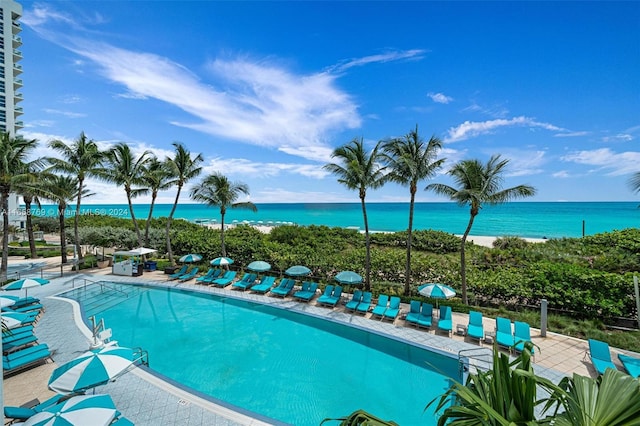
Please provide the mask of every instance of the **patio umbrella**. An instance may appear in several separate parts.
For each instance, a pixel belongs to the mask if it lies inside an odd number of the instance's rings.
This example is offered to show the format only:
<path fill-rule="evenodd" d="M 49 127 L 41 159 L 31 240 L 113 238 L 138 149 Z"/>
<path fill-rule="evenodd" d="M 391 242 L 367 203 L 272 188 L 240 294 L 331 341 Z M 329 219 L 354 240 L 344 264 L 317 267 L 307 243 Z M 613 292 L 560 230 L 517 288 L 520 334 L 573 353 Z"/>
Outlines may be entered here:
<path fill-rule="evenodd" d="M 210 261 L 210 264 L 214 266 L 224 266 L 229 265 L 234 263 L 235 262 L 231 259 L 227 257 L 218 257 Z"/>
<path fill-rule="evenodd" d="M 311 272 L 311 270 L 305 266 L 300 265 L 296 265 L 289 268 L 285 271 L 285 274 L 290 276 L 297 277 L 309 275 Z"/>
<path fill-rule="evenodd" d="M 3 312 L 1 316 L 2 320 L 2 324 L 3 322 L 7 328 L 11 329 L 21 325 L 26 321 L 34 317 L 23 313 L 16 312 Z"/>
<path fill-rule="evenodd" d="M 0 307 L 6 307 L 14 305 L 16 300 L 18 299 L 18 297 L 4 294 L 6 295 L 0 295 Z"/>
<path fill-rule="evenodd" d="M 179 258 L 179 261 L 185 263 L 189 263 L 198 262 L 202 260 L 202 256 L 198 254 L 188 254 Z"/>
<path fill-rule="evenodd" d="M 454 297 L 456 294 L 455 290 L 449 286 L 443 284 L 435 283 L 427 283 L 418 287 L 418 292 L 422 295 L 430 298 L 439 299 L 448 299 Z M 437 307 L 437 300 L 436 305 Z"/>
<path fill-rule="evenodd" d="M 61 403 L 48 408 L 43 411 L 38 413 L 26 420 L 23 424 L 25 426 L 58 426 L 81 425 L 104 426 L 109 425 L 117 415 L 117 411 L 114 403 L 109 395 L 83 395 L 73 397 Z"/>
<path fill-rule="evenodd" d="M 254 261 L 247 265 L 247 269 L 248 269 L 255 272 L 265 272 L 270 270 L 272 266 L 268 263 L 264 261 Z"/>
<path fill-rule="evenodd" d="M 144 247 L 140 247 L 135 249 L 130 250 L 130 253 L 133 254 L 140 255 L 144 255 L 156 252 L 158 251 L 155 249 L 148 248 Z"/>
<path fill-rule="evenodd" d="M 13 282 L 3 287 L 6 290 L 14 290 L 25 289 L 25 298 L 27 295 L 27 288 L 38 287 L 48 284 L 49 280 L 44 279 L 40 278 L 25 278 Z"/>
<path fill-rule="evenodd" d="M 342 284 L 360 284 L 363 280 L 360 275 L 352 271 L 342 271 L 335 276 L 335 280 Z"/>
<path fill-rule="evenodd" d="M 50 377 L 48 385 L 50 389 L 58 393 L 63 394 L 78 393 L 97 386 L 105 384 L 127 371 L 128 368 L 133 365 L 135 358 L 134 351 L 130 348 L 115 346 L 108 346 L 101 349 L 89 351 L 55 369 Z"/>

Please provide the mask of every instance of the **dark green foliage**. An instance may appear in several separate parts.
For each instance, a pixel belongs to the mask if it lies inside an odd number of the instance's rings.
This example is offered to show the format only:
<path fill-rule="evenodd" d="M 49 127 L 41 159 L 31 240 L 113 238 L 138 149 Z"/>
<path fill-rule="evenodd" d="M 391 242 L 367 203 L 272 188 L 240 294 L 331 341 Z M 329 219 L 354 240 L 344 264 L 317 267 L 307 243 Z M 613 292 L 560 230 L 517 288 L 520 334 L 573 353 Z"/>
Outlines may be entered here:
<path fill-rule="evenodd" d="M 499 249 L 503 250 L 510 249 L 522 249 L 526 248 L 528 244 L 526 240 L 523 239 L 516 236 L 505 236 L 496 239 L 493 243 L 493 247 Z"/>
<path fill-rule="evenodd" d="M 35 229 L 42 231 L 45 233 L 59 233 L 59 222 L 57 217 L 50 217 L 32 216 L 32 222 Z"/>
<path fill-rule="evenodd" d="M 460 246 L 460 238 L 446 232 L 433 230 L 420 230 L 412 232 L 413 238 L 412 247 L 417 250 L 440 254 L 453 253 L 458 251 Z M 380 233 L 372 234 L 371 238 L 373 243 L 381 246 L 398 247 L 406 248 L 407 235 L 406 231 L 391 233 Z"/>

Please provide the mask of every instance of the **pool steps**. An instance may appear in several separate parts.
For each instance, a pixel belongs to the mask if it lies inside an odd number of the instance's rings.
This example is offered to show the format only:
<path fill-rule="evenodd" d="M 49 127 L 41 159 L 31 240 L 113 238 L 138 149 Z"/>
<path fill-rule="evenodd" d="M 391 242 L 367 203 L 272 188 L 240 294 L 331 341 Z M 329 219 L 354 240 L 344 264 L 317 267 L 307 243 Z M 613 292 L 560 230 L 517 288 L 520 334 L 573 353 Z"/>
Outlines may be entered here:
<path fill-rule="evenodd" d="M 90 317 L 98 314 L 108 309 L 142 293 L 148 291 L 148 287 L 125 285 L 114 283 L 109 283 L 100 281 L 88 284 L 68 291 L 60 295 L 60 296 L 69 298 L 78 301 L 83 308 L 85 317 Z"/>

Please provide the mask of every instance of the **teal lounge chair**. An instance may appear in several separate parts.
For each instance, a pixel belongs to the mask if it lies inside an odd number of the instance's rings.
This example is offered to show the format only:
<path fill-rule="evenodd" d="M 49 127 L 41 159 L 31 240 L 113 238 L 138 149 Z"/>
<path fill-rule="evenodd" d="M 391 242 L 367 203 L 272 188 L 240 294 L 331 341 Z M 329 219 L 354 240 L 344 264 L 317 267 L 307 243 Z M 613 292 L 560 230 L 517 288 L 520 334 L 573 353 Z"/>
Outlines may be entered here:
<path fill-rule="evenodd" d="M 358 306 L 362 299 L 362 291 L 358 289 L 356 289 L 353 294 L 351 300 L 346 303 L 345 306 L 345 310 L 348 311 L 355 312 Z"/>
<path fill-rule="evenodd" d="M 437 328 L 437 331 L 441 332 L 445 332 L 449 335 L 452 334 L 452 310 L 450 306 L 440 306 L 440 310 Z"/>
<path fill-rule="evenodd" d="M 253 273 L 245 273 L 242 279 L 234 283 L 233 282 L 232 288 L 240 289 L 243 291 L 248 289 L 254 284 L 256 279 L 257 279 L 257 274 Z"/>
<path fill-rule="evenodd" d="M 372 293 L 367 291 L 366 290 L 363 294 L 361 302 L 358 305 L 356 310 L 359 314 L 360 313 L 366 314 L 368 312 L 371 305 L 372 297 Z"/>
<path fill-rule="evenodd" d="M 318 298 L 317 303 L 321 304 L 325 301 L 330 301 L 334 289 L 334 285 L 327 285 L 324 290 L 323 294 Z"/>
<path fill-rule="evenodd" d="M 25 369 L 29 367 L 41 364 L 51 357 L 51 354 L 46 344 L 39 344 L 39 345 L 28 347 L 15 352 L 13 352 L 7 355 L 3 355 L 3 367 L 5 376 Z"/>
<path fill-rule="evenodd" d="M 618 358 L 629 375 L 635 378 L 640 378 L 640 359 L 626 355 L 622 354 L 618 354 Z"/>
<path fill-rule="evenodd" d="M 3 340 L 2 346 L 2 350 L 3 354 L 14 352 L 37 343 L 37 337 L 32 333 L 28 333 L 26 334 L 21 334 L 16 336 L 12 335 L 10 340 Z"/>
<path fill-rule="evenodd" d="M 235 271 L 227 271 L 224 275 L 223 277 L 219 278 L 216 279 L 211 282 L 211 284 L 217 287 L 224 287 L 228 285 L 235 279 L 237 272 Z"/>
<path fill-rule="evenodd" d="M 250 289 L 252 292 L 264 294 L 270 290 L 273 285 L 275 281 L 275 277 L 266 275 L 262 277 L 261 281 L 257 284 L 251 287 Z"/>
<path fill-rule="evenodd" d="M 514 350 L 521 353 L 524 349 L 525 343 L 530 342 L 531 344 L 530 328 L 529 324 L 523 322 L 515 321 L 514 324 L 514 339 L 515 343 Z M 531 354 L 535 357 L 535 352 L 533 347 L 531 347 Z"/>
<path fill-rule="evenodd" d="M 421 302 L 416 300 L 411 300 L 410 303 L 410 309 L 405 318 L 405 323 L 410 324 L 417 325 L 417 321 L 419 317 L 420 313 L 421 306 Z"/>
<path fill-rule="evenodd" d="M 340 300 L 342 293 L 342 286 L 336 285 L 333 289 L 333 291 L 330 296 L 324 296 L 326 295 L 321 296 L 318 300 L 318 304 L 333 307 L 337 306 Z"/>
<path fill-rule="evenodd" d="M 201 280 L 201 283 L 206 285 L 210 285 L 215 279 L 221 278 L 224 274 L 222 274 L 222 270 L 220 269 L 214 269 L 211 275 L 211 276 Z"/>
<path fill-rule="evenodd" d="M 4 414 L 5 418 L 15 419 L 14 422 L 20 420 L 26 420 L 36 414 L 50 407 L 59 403 L 62 398 L 67 398 L 68 396 L 58 394 L 41 403 L 38 402 L 36 405 L 30 406 L 23 406 L 19 407 L 13 406 L 4 406 Z"/>
<path fill-rule="evenodd" d="M 514 347 L 515 343 L 514 337 L 512 331 L 511 321 L 509 319 L 502 317 L 496 317 L 496 330 L 495 341 L 498 345 L 509 349 L 509 352 Z"/>
<path fill-rule="evenodd" d="M 284 278 L 277 287 L 271 289 L 270 294 L 275 296 L 284 298 L 289 295 L 292 291 L 295 285 L 295 280 L 288 278 Z"/>
<path fill-rule="evenodd" d="M 372 311 L 372 318 L 377 317 L 383 318 L 382 317 L 387 308 L 389 299 L 388 295 L 381 294 L 378 298 L 377 304 L 376 305 Z"/>
<path fill-rule="evenodd" d="M 183 275 L 186 273 L 187 273 L 188 265 L 187 266 L 186 264 L 182 266 L 181 269 L 174 273 L 169 275 L 168 278 L 168 280 L 174 280 L 178 279 Z"/>
<path fill-rule="evenodd" d="M 296 292 L 293 296 L 297 299 L 301 301 L 308 302 L 313 299 L 316 294 L 318 287 L 318 283 L 312 282 L 303 282 L 301 290 Z"/>
<path fill-rule="evenodd" d="M 604 373 L 607 368 L 612 368 L 617 370 L 611 359 L 609 345 L 605 342 L 600 341 L 593 339 L 588 339 L 589 349 L 589 354 L 593 365 L 595 369 L 600 375 Z"/>
<path fill-rule="evenodd" d="M 205 275 L 201 276 L 196 278 L 196 283 L 199 283 L 205 281 L 213 276 L 213 275 L 216 270 L 217 269 L 210 268 Z"/>
<path fill-rule="evenodd" d="M 433 309 L 433 305 L 429 303 L 423 302 L 421 312 L 417 320 L 417 326 L 420 327 L 430 328 L 432 325 Z"/>
<path fill-rule="evenodd" d="M 194 278 L 197 274 L 199 270 L 199 268 L 198 267 L 194 267 L 192 270 L 185 274 L 184 274 L 178 278 L 178 281 L 183 282 L 189 281 Z"/>
<path fill-rule="evenodd" d="M 389 319 L 394 322 L 400 312 L 400 304 L 401 300 L 400 297 L 394 296 L 390 297 L 389 307 L 383 312 L 382 320 Z"/>
<path fill-rule="evenodd" d="M 467 336 L 473 339 L 478 340 L 478 342 L 482 342 L 485 337 L 483 323 L 483 317 L 482 312 L 476 311 L 469 311 L 469 323 L 467 329 Z"/>

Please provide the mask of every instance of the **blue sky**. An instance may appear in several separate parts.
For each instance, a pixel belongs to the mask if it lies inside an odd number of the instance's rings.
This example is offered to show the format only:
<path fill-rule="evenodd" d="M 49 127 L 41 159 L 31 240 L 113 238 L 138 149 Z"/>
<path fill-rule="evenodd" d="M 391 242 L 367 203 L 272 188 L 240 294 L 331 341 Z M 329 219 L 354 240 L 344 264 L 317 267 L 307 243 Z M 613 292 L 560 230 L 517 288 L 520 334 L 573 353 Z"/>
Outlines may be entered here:
<path fill-rule="evenodd" d="M 71 142 L 82 131 L 105 147 L 124 140 L 138 152 L 151 149 L 160 159 L 172 154 L 171 142 L 178 141 L 205 157 L 204 174 L 218 171 L 249 185 L 253 202 L 358 202 L 357 193 L 346 190 L 322 169 L 334 148 L 361 136 L 371 147 L 380 139 L 402 136 L 417 126 L 424 139 L 436 135 L 443 140 L 446 166 L 433 181 L 451 183 L 445 171 L 457 160 L 501 154 L 512 161 L 504 185 L 531 184 L 539 191 L 532 201 L 637 201 L 626 182 L 640 168 L 640 2 L 281 2 L 139 1 L 98 2 L 66 1 L 62 2 L 23 2 L 23 54 L 24 136 L 43 142 L 36 155 L 51 155 L 45 143 L 54 138 Z M 408 189 L 391 184 L 368 194 L 369 202 L 408 201 Z M 94 203 L 125 203 L 124 194 L 103 183 L 90 182 Z M 417 201 L 445 201 L 428 192 L 419 191 Z M 160 202 L 172 202 L 175 192 L 163 192 Z"/>

